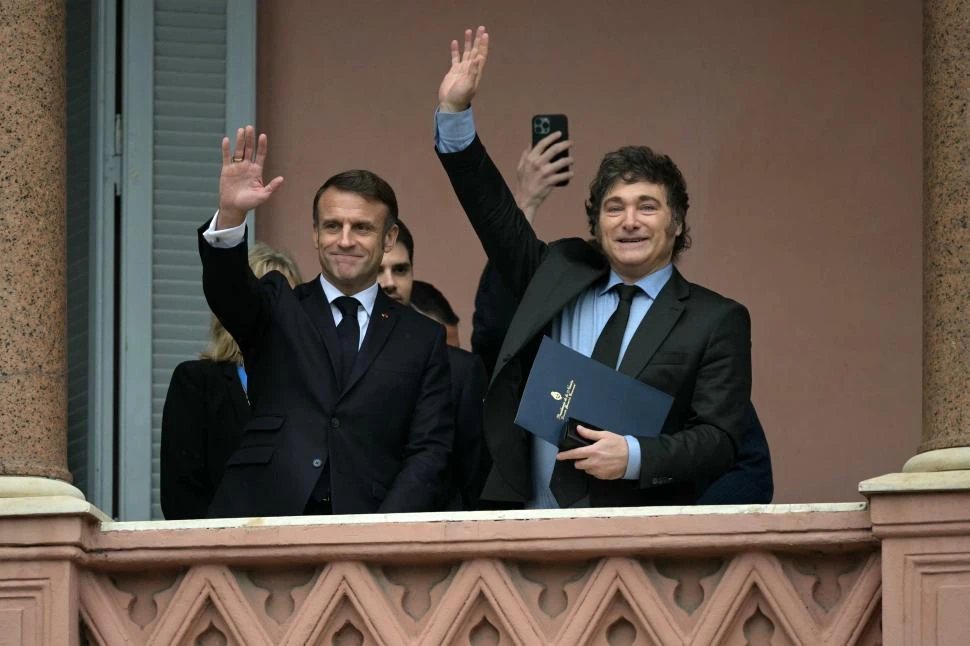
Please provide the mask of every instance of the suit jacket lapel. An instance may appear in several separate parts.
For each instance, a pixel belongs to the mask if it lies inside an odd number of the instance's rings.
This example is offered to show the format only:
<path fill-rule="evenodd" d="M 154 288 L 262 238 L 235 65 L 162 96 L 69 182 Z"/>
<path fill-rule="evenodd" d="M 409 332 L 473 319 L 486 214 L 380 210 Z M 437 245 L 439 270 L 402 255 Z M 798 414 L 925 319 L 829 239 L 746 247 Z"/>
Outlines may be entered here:
<path fill-rule="evenodd" d="M 367 370 L 387 341 L 399 318 L 399 314 L 396 310 L 401 306 L 385 294 L 379 289 L 369 321 L 366 335 L 361 346 L 349 379 L 342 392 L 347 393 Z"/>
<path fill-rule="evenodd" d="M 504 341 L 500 356 L 513 355 L 518 352 L 574 298 L 608 273 L 609 267 L 602 255 L 590 248 L 593 255 L 581 262 L 544 263 L 531 282 L 525 293 Z"/>
<path fill-rule="evenodd" d="M 297 287 L 296 293 L 305 311 L 320 335 L 323 342 L 323 348 L 329 360 L 334 381 L 340 373 L 341 375 L 339 363 L 339 342 L 331 308 L 318 278 Z"/>
<path fill-rule="evenodd" d="M 685 306 L 683 301 L 689 297 L 689 284 L 674 267 L 672 277 L 660 292 L 634 334 L 619 367 L 621 373 L 635 377 L 640 373 L 666 338 L 680 317 Z"/>

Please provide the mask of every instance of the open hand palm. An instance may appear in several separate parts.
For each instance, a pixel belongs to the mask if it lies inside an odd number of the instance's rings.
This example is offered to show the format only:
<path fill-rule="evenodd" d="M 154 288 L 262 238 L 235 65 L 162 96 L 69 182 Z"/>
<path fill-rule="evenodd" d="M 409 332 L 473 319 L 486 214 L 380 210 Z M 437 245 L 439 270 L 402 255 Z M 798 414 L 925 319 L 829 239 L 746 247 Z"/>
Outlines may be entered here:
<path fill-rule="evenodd" d="M 263 165 L 267 154 L 268 142 L 265 133 L 255 137 L 255 129 L 251 126 L 238 129 L 234 151 L 230 154 L 229 138 L 224 138 L 222 142 L 222 167 L 220 178 L 220 222 L 225 215 L 228 224 L 237 225 L 246 212 L 263 204 L 283 182 L 283 177 L 277 177 L 264 185 L 263 178 Z"/>
<path fill-rule="evenodd" d="M 231 163 L 224 167 L 220 178 L 220 195 L 223 202 L 242 211 L 247 211 L 259 206 L 267 200 L 272 193 L 263 182 L 262 175 L 262 167 L 248 161 Z"/>
<path fill-rule="evenodd" d="M 482 75 L 488 52 L 488 35 L 483 26 L 479 27 L 472 40 L 472 30 L 465 30 L 464 51 L 459 54 L 458 41 L 451 41 L 451 66 L 443 79 L 438 92 L 439 103 L 446 108 L 457 110 L 465 109 L 477 91 Z"/>

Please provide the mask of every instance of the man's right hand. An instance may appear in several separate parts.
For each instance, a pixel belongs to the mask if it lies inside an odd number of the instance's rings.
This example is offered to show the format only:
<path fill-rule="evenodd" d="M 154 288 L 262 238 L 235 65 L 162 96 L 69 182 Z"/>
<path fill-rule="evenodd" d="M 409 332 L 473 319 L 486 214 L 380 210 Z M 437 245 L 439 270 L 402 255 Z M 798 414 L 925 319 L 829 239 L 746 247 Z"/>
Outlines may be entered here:
<path fill-rule="evenodd" d="M 574 174 L 571 168 L 573 160 L 569 155 L 553 163 L 552 158 L 572 147 L 572 140 L 558 141 L 563 135 L 559 130 L 541 139 L 532 149 L 523 150 L 517 169 L 517 186 L 515 192 L 516 202 L 522 210 L 527 220 L 531 224 L 539 207 L 557 184 L 572 178 Z"/>
<path fill-rule="evenodd" d="M 472 29 L 466 29 L 464 35 L 464 50 L 459 56 L 459 45 L 457 40 L 451 41 L 451 66 L 443 79 L 438 92 L 439 105 L 442 112 L 460 112 L 467 109 L 478 88 L 487 58 L 489 37 L 484 26 L 479 26 L 472 39 Z"/>
<path fill-rule="evenodd" d="M 263 134 L 259 135 L 257 144 L 254 127 L 249 125 L 238 129 L 234 149 L 231 156 L 229 138 L 225 136 L 222 141 L 222 168 L 220 178 L 220 188 L 219 213 L 216 226 L 219 230 L 238 226 L 244 222 L 246 213 L 266 202 L 274 191 L 283 183 L 283 177 L 279 176 L 264 185 L 262 176 L 263 166 L 267 153 L 267 136 Z"/>

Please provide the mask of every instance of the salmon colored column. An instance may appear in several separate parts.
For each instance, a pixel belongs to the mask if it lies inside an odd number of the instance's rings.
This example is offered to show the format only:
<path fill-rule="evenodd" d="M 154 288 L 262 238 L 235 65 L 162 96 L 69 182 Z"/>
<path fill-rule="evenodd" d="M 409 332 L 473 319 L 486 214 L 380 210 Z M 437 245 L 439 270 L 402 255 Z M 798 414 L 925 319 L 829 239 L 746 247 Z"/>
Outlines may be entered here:
<path fill-rule="evenodd" d="M 970 469 L 970 114 L 968 110 L 970 98 L 970 20 L 967 1 L 926 0 L 924 4 L 924 149 L 923 278 L 924 294 L 923 317 L 923 414 L 922 441 L 918 455 L 908 462 L 905 471 L 925 471 Z"/>
<path fill-rule="evenodd" d="M 966 0 L 923 0 L 924 143 L 923 254 L 923 425 L 920 452 L 908 461 L 901 472 L 862 482 L 859 490 L 869 497 L 873 534 L 881 541 L 883 634 L 886 646 L 970 644 L 970 496 L 970 160 L 970 3 Z"/>
<path fill-rule="evenodd" d="M 61 0 L 13 0 L 0 3 L 0 489 L 0 497 L 63 494 L 81 495 L 72 487 L 64 485 L 72 479 L 66 467 L 66 391 L 65 110 L 65 6 Z"/>

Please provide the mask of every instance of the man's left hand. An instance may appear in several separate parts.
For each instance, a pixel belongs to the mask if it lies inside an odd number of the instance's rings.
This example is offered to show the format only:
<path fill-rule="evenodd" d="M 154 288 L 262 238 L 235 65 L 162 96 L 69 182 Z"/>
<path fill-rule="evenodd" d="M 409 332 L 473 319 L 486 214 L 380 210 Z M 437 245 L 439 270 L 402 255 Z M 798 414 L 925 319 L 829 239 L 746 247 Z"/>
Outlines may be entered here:
<path fill-rule="evenodd" d="M 591 445 L 557 453 L 557 461 L 570 460 L 575 460 L 574 466 L 599 479 L 606 480 L 613 480 L 622 478 L 626 470 L 628 462 L 628 446 L 625 437 L 608 431 L 601 431 L 590 429 L 578 424 L 577 432 L 584 438 L 593 442 Z"/>

